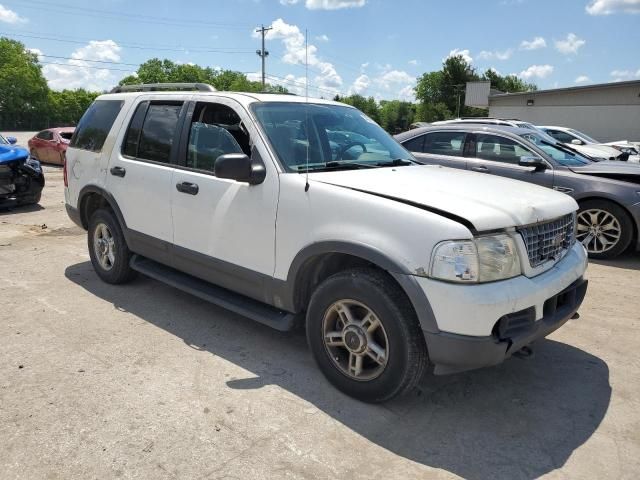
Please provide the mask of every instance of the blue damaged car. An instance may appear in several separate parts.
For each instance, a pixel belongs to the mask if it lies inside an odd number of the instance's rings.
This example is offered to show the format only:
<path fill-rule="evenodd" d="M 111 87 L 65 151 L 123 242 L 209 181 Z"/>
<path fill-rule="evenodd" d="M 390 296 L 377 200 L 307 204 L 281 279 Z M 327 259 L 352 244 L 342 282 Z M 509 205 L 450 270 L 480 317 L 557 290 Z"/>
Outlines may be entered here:
<path fill-rule="evenodd" d="M 0 206 L 35 204 L 40 201 L 41 193 L 45 183 L 44 177 L 40 163 L 31 157 L 29 153 L 25 148 L 15 145 L 16 139 L 12 137 L 6 138 L 0 135 Z"/>

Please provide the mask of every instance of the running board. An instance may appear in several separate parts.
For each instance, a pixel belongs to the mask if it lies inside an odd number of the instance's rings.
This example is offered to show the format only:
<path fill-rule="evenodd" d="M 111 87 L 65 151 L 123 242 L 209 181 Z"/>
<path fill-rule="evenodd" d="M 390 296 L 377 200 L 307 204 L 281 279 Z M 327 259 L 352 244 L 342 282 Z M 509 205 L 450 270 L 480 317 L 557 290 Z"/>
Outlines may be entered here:
<path fill-rule="evenodd" d="M 293 329 L 295 325 L 296 315 L 280 310 L 258 301 L 230 291 L 141 256 L 135 255 L 131 258 L 130 265 L 132 269 L 142 274 L 200 298 L 228 310 L 280 331 L 288 331 Z"/>

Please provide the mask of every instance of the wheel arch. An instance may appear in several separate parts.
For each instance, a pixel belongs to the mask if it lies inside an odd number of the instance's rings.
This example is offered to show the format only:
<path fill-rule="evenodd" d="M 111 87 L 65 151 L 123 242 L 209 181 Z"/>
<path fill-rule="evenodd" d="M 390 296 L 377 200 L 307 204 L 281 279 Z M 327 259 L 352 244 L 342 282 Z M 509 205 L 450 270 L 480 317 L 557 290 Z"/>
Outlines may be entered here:
<path fill-rule="evenodd" d="M 115 215 L 123 230 L 126 229 L 126 223 L 115 198 L 108 192 L 101 187 L 94 185 L 86 185 L 80 192 L 78 196 L 78 207 L 81 221 L 83 228 L 88 229 L 89 220 L 93 212 L 99 208 L 109 208 Z"/>
<path fill-rule="evenodd" d="M 375 268 L 385 273 L 406 295 L 420 321 L 421 329 L 433 332 L 438 332 L 437 324 L 432 309 L 426 296 L 413 275 L 398 261 L 372 246 L 342 241 L 326 241 L 312 244 L 306 247 L 297 254 L 290 267 L 285 284 L 284 301 L 288 308 L 296 312 L 305 311 L 314 290 L 322 281 L 334 274 L 351 268 L 364 267 Z"/>

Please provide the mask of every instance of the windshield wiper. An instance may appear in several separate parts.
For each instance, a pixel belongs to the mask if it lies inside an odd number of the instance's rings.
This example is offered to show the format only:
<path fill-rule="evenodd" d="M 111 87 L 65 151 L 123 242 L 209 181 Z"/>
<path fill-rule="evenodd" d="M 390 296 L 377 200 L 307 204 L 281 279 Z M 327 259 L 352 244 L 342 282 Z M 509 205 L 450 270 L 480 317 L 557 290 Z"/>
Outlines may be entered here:
<path fill-rule="evenodd" d="M 374 164 L 370 164 L 356 163 L 349 161 L 330 161 L 323 165 L 309 165 L 308 170 L 311 172 L 323 171 L 328 170 L 345 170 L 366 169 L 374 168 L 378 167 Z M 307 165 L 297 165 L 298 172 L 303 173 L 307 171 Z"/>
<path fill-rule="evenodd" d="M 397 158 L 399 159 L 394 159 L 389 161 L 381 162 L 376 163 L 375 165 L 379 167 L 387 167 L 402 166 L 419 165 L 421 164 L 417 162 L 409 159 L 405 159 Z"/>

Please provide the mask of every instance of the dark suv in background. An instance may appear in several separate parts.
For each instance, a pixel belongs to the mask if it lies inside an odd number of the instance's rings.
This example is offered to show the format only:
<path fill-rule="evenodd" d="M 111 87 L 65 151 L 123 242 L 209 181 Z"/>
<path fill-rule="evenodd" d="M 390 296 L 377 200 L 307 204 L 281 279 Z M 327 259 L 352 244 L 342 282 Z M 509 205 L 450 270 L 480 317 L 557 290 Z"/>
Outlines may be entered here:
<path fill-rule="evenodd" d="M 618 162 L 592 162 L 571 149 L 534 130 L 495 125 L 457 124 L 434 126 L 411 130 L 394 137 L 422 163 L 439 165 L 507 177 L 548 187 L 569 194 L 577 200 L 580 206 L 577 228 L 577 239 L 582 242 L 591 257 L 603 259 L 616 257 L 633 244 L 636 249 L 640 249 L 640 242 L 638 234 L 640 223 L 640 166 Z"/>

